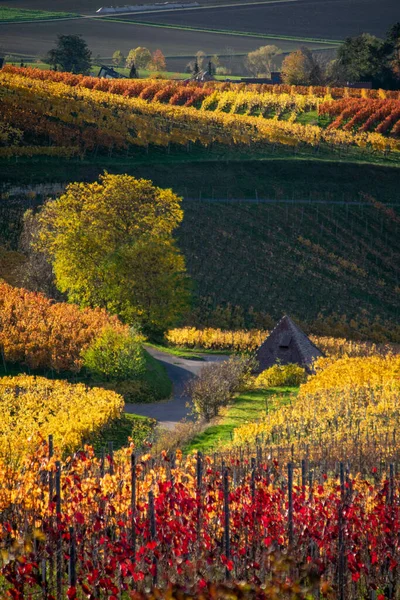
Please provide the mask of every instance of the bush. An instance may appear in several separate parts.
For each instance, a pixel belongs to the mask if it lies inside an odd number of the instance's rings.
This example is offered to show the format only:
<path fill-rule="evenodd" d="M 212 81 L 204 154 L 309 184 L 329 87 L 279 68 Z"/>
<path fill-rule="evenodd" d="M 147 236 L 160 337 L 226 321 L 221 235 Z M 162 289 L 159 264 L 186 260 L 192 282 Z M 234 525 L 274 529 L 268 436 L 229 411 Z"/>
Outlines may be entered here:
<path fill-rule="evenodd" d="M 305 369 L 296 364 L 283 365 L 277 364 L 265 370 L 256 378 L 255 383 L 256 387 L 265 388 L 283 386 L 298 386 L 306 381 L 306 373 Z"/>
<path fill-rule="evenodd" d="M 107 381 L 112 380 L 123 380 L 136 379 L 140 377 L 144 374 L 146 367 L 144 352 L 142 345 L 143 341 L 142 337 L 126 330 L 122 331 L 115 331 L 113 328 L 109 327 L 102 331 L 102 333 L 94 339 L 87 349 L 83 351 L 82 355 L 84 363 L 84 367 L 89 370 L 92 374 Z"/>
<path fill-rule="evenodd" d="M 133 380 L 122 380 L 102 383 L 102 388 L 112 390 L 123 397 L 126 403 L 150 403 L 158 400 L 154 391 L 147 381 L 140 379 Z"/>
<path fill-rule="evenodd" d="M 226 362 L 208 364 L 202 368 L 199 377 L 190 381 L 187 387 L 187 391 L 193 402 L 193 410 L 200 417 L 204 418 L 207 422 L 218 415 L 221 407 L 225 406 L 232 400 L 233 396 L 250 377 L 251 370 L 254 368 L 254 360 L 249 358 L 239 357 L 232 357 Z"/>

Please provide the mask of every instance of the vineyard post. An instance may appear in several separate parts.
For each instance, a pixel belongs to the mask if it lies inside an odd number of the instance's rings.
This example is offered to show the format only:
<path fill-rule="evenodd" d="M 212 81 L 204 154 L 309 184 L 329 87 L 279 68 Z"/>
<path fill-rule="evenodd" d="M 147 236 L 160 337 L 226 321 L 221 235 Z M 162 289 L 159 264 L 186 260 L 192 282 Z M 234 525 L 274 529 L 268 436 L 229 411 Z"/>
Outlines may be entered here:
<path fill-rule="evenodd" d="M 197 538 L 198 542 L 200 541 L 201 521 L 201 515 L 202 485 L 202 478 L 203 472 L 202 457 L 202 453 L 198 450 L 196 462 L 197 482 L 197 489 L 196 493 L 197 499 Z"/>
<path fill-rule="evenodd" d="M 391 506 L 393 506 L 394 500 L 394 464 L 390 462 L 389 487 L 389 502 Z"/>
<path fill-rule="evenodd" d="M 100 477 L 103 478 L 104 478 L 105 472 L 105 451 L 103 446 L 101 454 L 100 471 Z"/>
<path fill-rule="evenodd" d="M 203 469 L 202 462 L 202 453 L 198 450 L 197 457 L 197 464 L 196 462 L 197 468 L 197 486 L 200 491 L 202 484 L 202 473 Z"/>
<path fill-rule="evenodd" d="M 114 474 L 114 465 L 113 446 L 113 442 L 111 441 L 108 442 L 109 463 L 109 474 L 112 475 Z"/>
<path fill-rule="evenodd" d="M 52 471 L 49 471 L 49 502 L 51 502 L 54 494 L 54 484 L 53 475 Z M 49 460 L 52 458 L 53 454 L 53 436 L 49 434 L 48 441 L 48 446 Z"/>
<path fill-rule="evenodd" d="M 344 536 L 343 508 L 345 496 L 345 476 L 343 463 L 341 461 L 340 466 L 340 484 L 341 496 L 338 514 L 338 593 L 339 591 L 338 600 L 344 600 L 345 596 L 345 559 Z"/>
<path fill-rule="evenodd" d="M 306 482 L 306 463 L 305 459 L 302 459 L 301 464 L 301 470 L 302 486 L 302 490 L 303 494 L 305 494 Z"/>
<path fill-rule="evenodd" d="M 154 498 L 154 494 L 151 490 L 148 495 L 149 505 L 149 510 L 150 532 L 150 537 L 153 542 L 156 537 L 156 522 L 155 515 Z M 157 569 L 157 558 L 155 554 L 153 554 L 153 586 L 157 583 L 158 570 Z"/>
<path fill-rule="evenodd" d="M 256 466 L 254 457 L 252 457 L 251 462 L 251 494 L 253 503 L 254 503 L 255 497 L 255 466 Z"/>
<path fill-rule="evenodd" d="M 56 463 L 56 475 L 55 479 L 56 491 L 56 529 L 57 527 L 56 536 L 56 594 L 57 600 L 62 600 L 62 546 L 61 523 L 61 465 L 58 460 Z"/>
<path fill-rule="evenodd" d="M 69 534 L 70 538 L 69 543 L 69 553 L 68 576 L 68 581 L 69 587 L 76 587 L 76 580 L 77 582 L 76 573 L 76 542 L 74 528 L 69 526 Z"/>
<path fill-rule="evenodd" d="M 135 554 L 136 544 L 136 531 L 135 527 L 136 509 L 136 457 L 135 452 L 132 452 L 131 457 L 131 540 L 133 551 Z"/>
<path fill-rule="evenodd" d="M 394 496 L 395 487 L 394 476 L 394 464 L 390 462 L 389 469 L 389 495 L 390 513 L 390 517 L 393 527 L 394 525 L 393 520 L 394 516 L 393 512 Z M 389 592 L 388 597 L 392 599 L 396 598 L 396 572 L 397 570 L 395 566 L 393 569 L 389 571 Z M 390 544 L 393 555 L 395 554 L 395 545 L 393 537 L 393 532 L 389 533 L 390 539 Z"/>
<path fill-rule="evenodd" d="M 289 462 L 287 466 L 288 472 L 288 534 L 289 546 L 292 547 L 293 543 L 293 464 Z"/>
<path fill-rule="evenodd" d="M 42 558 L 41 565 L 41 580 L 42 594 L 43 600 L 47 600 L 48 595 L 47 576 L 47 569 L 46 560 Z"/>
<path fill-rule="evenodd" d="M 224 504 L 224 529 L 225 555 L 227 560 L 231 559 L 230 558 L 230 518 L 229 495 L 229 488 L 228 469 L 226 468 L 224 469 L 223 478 Z M 226 568 L 226 579 L 230 579 L 230 572 L 228 568 Z"/>

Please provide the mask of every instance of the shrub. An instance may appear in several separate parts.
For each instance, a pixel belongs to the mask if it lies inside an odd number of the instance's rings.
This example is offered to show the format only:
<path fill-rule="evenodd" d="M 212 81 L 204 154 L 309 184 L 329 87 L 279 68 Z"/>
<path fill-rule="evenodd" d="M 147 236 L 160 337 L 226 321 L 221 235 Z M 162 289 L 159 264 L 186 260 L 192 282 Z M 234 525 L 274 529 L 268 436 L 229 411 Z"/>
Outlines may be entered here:
<path fill-rule="evenodd" d="M 283 386 L 298 386 L 306 381 L 306 370 L 297 364 L 291 364 L 285 365 L 277 364 L 263 371 L 255 380 L 255 385 L 261 388 L 265 388 Z"/>
<path fill-rule="evenodd" d="M 203 367 L 198 378 L 191 380 L 187 387 L 187 391 L 192 400 L 194 413 L 208 421 L 219 414 L 220 408 L 227 405 L 234 395 L 249 378 L 251 371 L 254 366 L 254 360 L 249 358 L 239 357 L 232 357 L 228 360 L 220 363 L 212 363 Z"/>
<path fill-rule="evenodd" d="M 122 380 L 110 382 L 106 382 L 102 384 L 103 388 L 112 390 L 122 396 L 127 403 L 150 403 L 160 399 L 156 395 L 155 390 L 151 387 L 147 381 L 139 379 L 133 380 Z"/>
<path fill-rule="evenodd" d="M 84 365 L 91 373 L 107 381 L 111 379 L 116 380 L 124 380 L 135 379 L 143 375 L 146 368 L 144 353 L 142 346 L 143 338 L 127 330 L 117 331 L 110 327 L 106 327 L 91 343 L 82 353 Z"/>

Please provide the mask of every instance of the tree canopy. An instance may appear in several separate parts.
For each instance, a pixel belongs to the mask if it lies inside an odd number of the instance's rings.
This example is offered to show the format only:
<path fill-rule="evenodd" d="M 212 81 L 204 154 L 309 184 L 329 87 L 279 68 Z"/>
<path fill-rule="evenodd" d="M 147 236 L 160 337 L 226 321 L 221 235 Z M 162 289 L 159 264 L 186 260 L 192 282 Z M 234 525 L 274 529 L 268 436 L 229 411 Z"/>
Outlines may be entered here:
<path fill-rule="evenodd" d="M 304 47 L 296 51 L 289 54 L 284 60 L 282 66 L 282 79 L 285 84 L 296 85 L 320 85 L 324 83 L 324 71 L 323 66 L 316 56 L 308 48 Z"/>
<path fill-rule="evenodd" d="M 57 69 L 78 74 L 88 74 L 91 67 L 91 59 L 92 55 L 84 39 L 79 35 L 59 35 L 57 46 L 48 52 L 47 59 L 48 63 Z"/>
<path fill-rule="evenodd" d="M 68 295 L 69 300 L 84 306 L 100 306 L 118 315 L 126 322 L 140 327 L 144 333 L 151 335 L 160 334 L 176 323 L 188 306 L 190 295 L 184 259 L 175 244 L 172 234 L 182 220 L 181 199 L 170 190 L 155 187 L 150 180 L 139 179 L 126 175 L 112 175 L 105 173 L 97 183 L 71 183 L 60 198 L 48 201 L 38 214 L 39 232 L 36 243 L 37 248 L 48 255 L 52 263 L 58 289 Z"/>
<path fill-rule="evenodd" d="M 126 66 L 130 69 L 133 63 L 138 69 L 147 69 L 152 59 L 151 51 L 144 47 L 138 47 L 134 49 L 131 49 L 128 54 L 126 61 Z"/>
<path fill-rule="evenodd" d="M 250 73 L 256 77 L 259 75 L 270 75 L 273 63 L 275 57 L 281 53 L 281 51 L 276 45 L 266 45 L 248 54 L 245 61 L 246 66 Z"/>
<path fill-rule="evenodd" d="M 367 81 L 380 81 L 386 60 L 383 41 L 376 37 L 367 33 L 364 33 L 356 37 L 347 38 L 342 45 L 338 48 L 337 57 L 337 62 L 338 66 L 342 71 L 342 79 L 352 82 Z"/>

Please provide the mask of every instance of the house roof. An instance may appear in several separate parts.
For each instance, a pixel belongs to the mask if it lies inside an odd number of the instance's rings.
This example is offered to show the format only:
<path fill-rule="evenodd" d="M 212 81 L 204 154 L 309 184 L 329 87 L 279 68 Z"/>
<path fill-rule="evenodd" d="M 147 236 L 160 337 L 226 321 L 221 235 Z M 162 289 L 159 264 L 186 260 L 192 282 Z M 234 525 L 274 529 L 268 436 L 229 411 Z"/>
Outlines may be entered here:
<path fill-rule="evenodd" d="M 321 351 L 293 321 L 289 316 L 285 315 L 277 324 L 270 334 L 257 350 L 256 357 L 259 364 L 257 371 L 259 373 L 279 362 L 283 364 L 295 363 L 300 365 L 310 372 L 312 371 L 312 365 L 314 360 L 324 354 Z"/>

